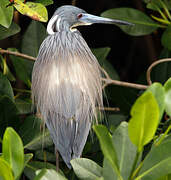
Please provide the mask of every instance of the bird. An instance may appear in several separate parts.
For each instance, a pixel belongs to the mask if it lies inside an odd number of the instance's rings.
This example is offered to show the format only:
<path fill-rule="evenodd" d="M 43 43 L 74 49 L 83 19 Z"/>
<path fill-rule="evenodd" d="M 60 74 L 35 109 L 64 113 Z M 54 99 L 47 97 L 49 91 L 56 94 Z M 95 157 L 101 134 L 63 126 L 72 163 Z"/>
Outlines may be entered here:
<path fill-rule="evenodd" d="M 39 111 L 49 131 L 55 147 L 55 151 L 60 153 L 61 157 L 69 168 L 71 168 L 71 160 L 80 157 L 86 142 L 91 126 L 93 119 L 97 120 L 97 107 L 103 107 L 102 73 L 100 66 L 95 56 L 94 56 L 86 42 L 77 28 L 79 26 L 90 25 L 96 23 L 127 25 L 131 25 L 131 23 L 125 21 L 101 17 L 89 14 L 82 9 L 71 5 L 65 5 L 57 8 L 47 25 L 47 31 L 48 35 L 44 40 L 40 46 L 37 58 L 34 64 L 32 74 L 32 100 L 36 107 L 37 111 Z"/>

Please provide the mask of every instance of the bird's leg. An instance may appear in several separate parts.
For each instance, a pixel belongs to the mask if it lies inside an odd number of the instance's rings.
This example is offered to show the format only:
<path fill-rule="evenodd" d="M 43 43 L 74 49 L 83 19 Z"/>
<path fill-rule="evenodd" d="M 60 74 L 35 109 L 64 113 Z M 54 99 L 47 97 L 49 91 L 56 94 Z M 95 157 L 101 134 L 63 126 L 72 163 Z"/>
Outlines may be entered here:
<path fill-rule="evenodd" d="M 56 170 L 58 173 L 59 169 L 59 154 L 57 150 L 56 151 Z"/>

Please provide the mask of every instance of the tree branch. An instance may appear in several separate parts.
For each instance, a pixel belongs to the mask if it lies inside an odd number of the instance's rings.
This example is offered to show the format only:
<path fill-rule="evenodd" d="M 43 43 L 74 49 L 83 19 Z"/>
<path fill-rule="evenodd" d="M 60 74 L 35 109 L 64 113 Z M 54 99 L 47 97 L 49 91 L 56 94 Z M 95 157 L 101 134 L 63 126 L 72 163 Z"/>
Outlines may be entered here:
<path fill-rule="evenodd" d="M 4 54 L 15 55 L 16 56 L 25 58 L 31 60 L 35 61 L 36 59 L 36 58 L 22 53 L 10 51 L 8 50 L 0 49 L 0 54 Z"/>
<path fill-rule="evenodd" d="M 117 107 L 99 107 L 98 106 L 99 110 L 108 111 L 112 111 L 119 112 L 121 110 Z"/>
<path fill-rule="evenodd" d="M 155 66 L 159 64 L 164 62 L 168 62 L 171 61 L 171 58 L 166 58 L 164 59 L 163 59 L 156 61 L 149 66 L 149 69 L 148 67 L 146 74 L 147 82 L 150 86 L 152 84 L 151 77 L 151 72 L 154 66 Z"/>
<path fill-rule="evenodd" d="M 140 89 L 146 89 L 149 87 L 147 85 L 143 85 L 139 84 L 131 83 L 121 81 L 109 79 L 103 78 L 102 79 L 105 83 L 103 87 L 104 89 L 107 85 L 112 84 L 114 84 L 115 85 L 127 87 L 131 88 Z"/>

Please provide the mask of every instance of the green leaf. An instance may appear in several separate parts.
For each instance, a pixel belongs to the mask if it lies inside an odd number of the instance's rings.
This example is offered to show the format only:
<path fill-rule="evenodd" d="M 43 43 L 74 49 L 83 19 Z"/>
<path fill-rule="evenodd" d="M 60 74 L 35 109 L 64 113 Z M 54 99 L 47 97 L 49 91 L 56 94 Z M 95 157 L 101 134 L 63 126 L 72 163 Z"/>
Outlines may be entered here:
<path fill-rule="evenodd" d="M 41 134 L 38 136 L 37 136 L 23 147 L 27 148 L 25 149 L 34 150 L 39 150 L 39 149 L 47 147 L 53 145 L 53 142 L 51 138 L 48 130 L 47 130 Z"/>
<path fill-rule="evenodd" d="M 113 169 L 111 165 L 107 159 L 105 158 L 104 157 L 103 166 L 103 174 L 104 180 L 112 180 L 117 179 L 117 175 L 116 174 L 114 170 L 113 172 Z"/>
<path fill-rule="evenodd" d="M 0 179 L 3 180 L 14 180 L 13 174 L 11 168 L 7 162 L 2 158 L 0 158 Z"/>
<path fill-rule="evenodd" d="M 144 160 L 142 167 L 136 180 L 155 180 L 170 173 L 171 173 L 171 150 L 170 152 L 171 146 L 171 139 L 163 142 L 159 145 L 157 146 L 153 146 L 151 150 L 148 154 Z"/>
<path fill-rule="evenodd" d="M 0 26 L 0 40 L 4 39 L 10 36 L 17 34 L 19 31 L 20 33 L 20 27 L 15 23 L 13 21 L 9 28 L 6 28 L 2 26 Z"/>
<path fill-rule="evenodd" d="M 152 93 L 153 92 L 147 91 L 138 98 L 132 107 L 131 112 L 131 118 L 128 125 L 128 129 L 130 138 L 133 144 L 135 144 L 137 147 L 139 152 L 142 150 L 143 146 L 150 142 L 153 138 L 155 133 L 158 126 L 159 120 L 159 108 L 157 102 L 154 97 Z"/>
<path fill-rule="evenodd" d="M 33 161 L 32 161 L 28 163 L 24 170 L 24 174 L 30 179 L 32 180 L 33 179 L 36 177 L 36 171 L 40 169 L 46 168 L 48 169 L 52 169 L 56 170 L 56 166 L 53 165 L 53 164 L 45 162 Z"/>
<path fill-rule="evenodd" d="M 102 68 L 104 68 L 106 72 L 107 72 L 111 79 L 115 79 L 119 80 L 119 76 L 114 68 L 110 62 L 106 59 L 111 49 L 112 48 L 106 47 L 102 48 L 100 48 L 92 49 L 93 54 L 95 55 L 100 64 Z"/>
<path fill-rule="evenodd" d="M 40 127 L 43 125 L 42 120 L 34 116 L 28 116 L 24 121 L 22 125 L 20 128 L 19 133 L 23 141 L 24 147 L 24 148 L 32 150 L 35 150 L 42 149 L 42 147 L 46 147 L 52 145 L 53 143 L 51 138 L 50 137 L 49 131 L 47 130 L 41 132 Z"/>
<path fill-rule="evenodd" d="M 135 145 L 133 145 L 129 138 L 128 131 L 128 126 L 127 122 L 122 122 L 118 128 L 114 131 L 112 138 L 114 146 L 116 151 L 118 162 L 119 169 L 122 176 L 124 180 L 128 180 L 131 173 L 134 162 L 134 160 L 136 157 L 136 155 L 137 149 Z"/>
<path fill-rule="evenodd" d="M 10 3 L 9 0 L 1 0 L 0 7 L 0 25 L 5 26 L 3 27 L 9 28 L 9 27 L 11 24 L 13 16 L 13 7 L 10 6 L 6 7 Z"/>
<path fill-rule="evenodd" d="M 56 160 L 55 154 L 51 152 L 41 149 L 42 150 L 36 150 L 35 154 L 35 158 L 43 161 L 44 160 L 48 161 L 49 162 L 55 162 Z"/>
<path fill-rule="evenodd" d="M 116 173 L 119 178 L 122 179 L 122 178 L 119 171 L 117 162 L 117 158 L 114 146 L 112 140 L 112 138 L 106 127 L 102 125 L 94 125 L 93 128 L 100 142 L 101 148 L 103 153 L 105 157 L 111 164 L 113 169 Z"/>
<path fill-rule="evenodd" d="M 28 16 L 33 19 L 38 21 L 47 22 L 48 20 L 48 15 L 47 10 L 45 6 L 39 3 L 28 2 L 24 3 L 23 4 L 22 0 L 14 0 L 14 7 L 22 14 Z"/>
<path fill-rule="evenodd" d="M 7 96 L 13 101 L 14 101 L 14 95 L 13 90 L 9 81 L 6 76 L 4 76 L 0 71 L 0 96 L 6 95 Z"/>
<path fill-rule="evenodd" d="M 53 4 L 53 0 L 35 0 L 36 3 L 40 3 L 44 5 L 45 6 L 47 6 Z"/>
<path fill-rule="evenodd" d="M 20 126 L 19 133 L 21 138 L 22 138 L 24 146 L 25 145 L 26 145 L 30 143 L 38 136 L 40 136 L 41 132 L 40 129 L 42 122 L 42 120 L 33 115 L 31 115 L 24 119 L 24 120 L 21 127 Z M 24 147 L 27 148 L 27 146 Z"/>
<path fill-rule="evenodd" d="M 118 74 L 112 65 L 108 60 L 104 60 L 101 66 L 102 67 L 105 69 L 111 79 L 118 80 L 120 80 L 120 78 Z"/>
<path fill-rule="evenodd" d="M 26 166 L 28 162 L 32 159 L 33 155 L 32 153 L 27 153 L 29 154 L 24 154 L 24 168 Z"/>
<path fill-rule="evenodd" d="M 10 127 L 8 128 L 7 128 L 4 134 L 3 138 L 2 151 L 3 157 L 9 164 L 13 171 L 15 179 L 19 178 L 21 174 L 24 167 L 24 150 L 22 142 L 20 138 L 17 133 L 13 130 L 14 129 Z"/>
<path fill-rule="evenodd" d="M 26 59 L 20 58 L 22 57 L 18 57 L 11 55 L 10 56 L 10 57 L 14 66 L 15 70 L 16 73 L 18 78 L 24 82 L 28 87 L 31 87 L 31 76 L 33 65 L 34 62 Z M 15 51 L 14 49 L 10 49 L 10 50 Z"/>
<path fill-rule="evenodd" d="M 8 66 L 5 58 L 3 58 L 0 54 L 0 60 L 1 58 L 0 65 L 3 70 L 3 75 L 5 75 L 9 80 L 10 81 L 16 81 L 15 77 L 14 76 L 11 72 Z"/>
<path fill-rule="evenodd" d="M 103 63 L 101 62 L 104 61 L 107 57 L 111 49 L 112 48 L 106 47 L 102 47 L 104 48 L 99 48 L 91 49 L 93 53 L 99 61 L 99 63 Z"/>
<path fill-rule="evenodd" d="M 93 180 L 101 177 L 102 175 L 102 168 L 97 164 L 93 161 L 89 159 L 83 158 L 76 158 L 71 160 L 71 164 L 73 168 L 75 173 L 78 177 L 78 178 L 86 180 Z"/>
<path fill-rule="evenodd" d="M 28 100 L 24 100 L 17 98 L 16 100 L 15 98 L 15 103 L 17 108 L 19 112 L 19 114 L 25 114 L 32 113 L 32 102 L 31 104 L 30 99 Z"/>
<path fill-rule="evenodd" d="M 168 25 L 167 28 L 162 35 L 161 42 L 164 47 L 170 50 L 171 50 L 171 25 Z"/>
<path fill-rule="evenodd" d="M 150 34 L 157 29 L 160 25 L 156 23 L 150 18 L 147 15 L 140 11 L 132 8 L 114 8 L 116 9 L 111 9 L 106 11 L 101 14 L 103 17 L 107 17 L 109 18 L 122 20 L 127 21 L 134 24 L 134 26 L 130 26 L 116 25 L 118 26 L 126 33 L 133 36 L 140 36 Z"/>
<path fill-rule="evenodd" d="M 147 4 L 147 8 L 152 10 L 157 11 L 157 10 L 162 8 L 163 7 L 161 3 L 161 0 L 155 1 L 157 0 L 152 0 Z"/>
<path fill-rule="evenodd" d="M 18 111 L 14 103 L 13 102 L 10 98 L 6 96 L 2 96 L 1 98 L 0 96 L 0 112 L 1 110 L 0 117 L 0 136 L 2 137 L 3 134 L 6 128 L 6 127 L 11 126 L 17 129 L 19 126 L 20 128 L 20 123 L 18 115 Z"/>
<path fill-rule="evenodd" d="M 171 78 L 169 78 L 167 82 L 164 84 L 165 92 L 165 110 L 168 115 L 171 116 Z"/>
<path fill-rule="evenodd" d="M 147 3 L 147 6 L 146 7 L 150 9 L 155 11 L 159 11 L 159 8 L 161 11 L 164 7 L 164 5 L 166 9 L 167 7 L 167 10 L 171 10 L 171 1 L 169 0 L 156 0 L 158 1 L 154 0 L 150 0 L 149 2 L 149 0 L 145 3 Z"/>
<path fill-rule="evenodd" d="M 21 49 L 22 53 L 24 53 L 34 57 L 37 57 L 39 49 L 40 46 L 43 40 L 45 39 L 46 35 L 46 29 L 43 25 L 42 23 L 36 21 L 32 21 L 28 27 L 23 37 L 22 41 L 22 45 Z"/>
<path fill-rule="evenodd" d="M 127 118 L 128 117 L 122 114 L 109 114 L 111 115 L 107 116 L 107 118 L 108 122 L 107 120 L 108 126 L 109 126 L 111 131 L 114 132 L 116 128 L 120 125 L 120 123 L 126 120 Z"/>
<path fill-rule="evenodd" d="M 171 180 L 171 174 L 164 176 L 156 180 Z"/>
<path fill-rule="evenodd" d="M 168 10 L 171 10 L 171 1 L 169 0 L 164 0 L 164 2 Z"/>
<path fill-rule="evenodd" d="M 164 4 L 165 3 L 167 8 L 170 10 L 171 10 L 171 1 L 169 0 L 164 0 Z"/>
<path fill-rule="evenodd" d="M 59 180 L 68 180 L 58 172 L 54 171 L 56 170 L 50 169 L 44 169 L 36 171 L 36 174 L 39 174 L 33 179 L 36 180 L 56 180 L 54 179 Z"/>
<path fill-rule="evenodd" d="M 163 86 L 159 83 L 153 83 L 147 90 L 147 91 L 151 91 L 153 94 L 158 104 L 160 112 L 159 120 L 161 120 L 164 112 L 165 106 L 165 91 Z"/>

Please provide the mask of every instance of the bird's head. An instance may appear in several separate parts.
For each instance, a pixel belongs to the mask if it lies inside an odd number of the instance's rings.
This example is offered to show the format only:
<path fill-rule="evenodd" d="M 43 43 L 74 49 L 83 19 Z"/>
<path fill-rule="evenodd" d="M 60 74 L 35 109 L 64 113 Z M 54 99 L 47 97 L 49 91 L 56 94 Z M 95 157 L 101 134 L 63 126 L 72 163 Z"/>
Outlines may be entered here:
<path fill-rule="evenodd" d="M 62 29 L 69 28 L 72 32 L 77 26 L 90 25 L 96 23 L 111 24 L 130 25 L 134 25 L 130 23 L 125 21 L 112 19 L 108 18 L 105 18 L 89 14 L 85 11 L 82 9 L 78 8 L 74 6 L 68 5 L 64 5 L 66 6 L 62 6 L 57 9 L 52 17 L 49 22 L 47 27 L 47 31 L 49 34 L 53 34 L 56 32 L 61 30 Z"/>

